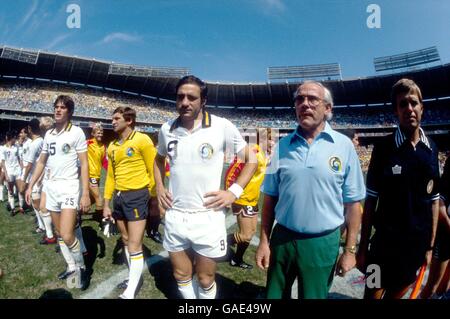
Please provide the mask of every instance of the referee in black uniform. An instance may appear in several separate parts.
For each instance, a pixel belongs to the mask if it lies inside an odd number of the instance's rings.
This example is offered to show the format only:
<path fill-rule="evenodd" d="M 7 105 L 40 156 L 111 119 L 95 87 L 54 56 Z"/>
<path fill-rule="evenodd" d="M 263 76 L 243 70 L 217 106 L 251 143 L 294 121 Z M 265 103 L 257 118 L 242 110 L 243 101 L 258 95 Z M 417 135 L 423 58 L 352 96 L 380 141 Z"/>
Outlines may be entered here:
<path fill-rule="evenodd" d="M 420 89 L 414 81 L 407 79 L 401 79 L 392 88 L 392 104 L 399 123 L 397 130 L 384 138 L 374 147 L 367 176 L 367 195 L 364 209 L 360 245 L 357 258 L 359 268 L 364 273 L 369 265 L 378 265 L 381 276 L 377 286 L 366 282 L 365 299 L 397 299 L 402 297 L 416 280 L 416 272 L 425 262 L 430 263 L 436 230 L 439 210 L 439 197 L 438 188 L 439 176 L 438 149 L 432 140 L 426 136 L 420 125 L 424 109 Z M 371 239 L 372 225 L 375 229 L 375 234 Z"/>

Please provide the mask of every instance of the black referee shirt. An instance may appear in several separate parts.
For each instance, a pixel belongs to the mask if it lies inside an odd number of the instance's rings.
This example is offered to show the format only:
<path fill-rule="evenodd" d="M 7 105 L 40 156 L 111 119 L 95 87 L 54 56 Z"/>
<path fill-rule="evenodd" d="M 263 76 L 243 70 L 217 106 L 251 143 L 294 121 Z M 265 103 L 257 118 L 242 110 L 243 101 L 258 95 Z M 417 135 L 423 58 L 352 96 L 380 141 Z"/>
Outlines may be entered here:
<path fill-rule="evenodd" d="M 384 235 L 394 239 L 418 237 L 429 240 L 432 228 L 432 201 L 439 199 L 439 175 L 438 150 L 434 142 L 426 137 L 422 129 L 420 129 L 420 139 L 415 148 L 404 136 L 399 127 L 394 133 L 383 138 L 381 142 L 374 146 L 367 176 L 367 196 L 378 197 L 378 204 L 375 214 L 374 225 L 377 231 Z"/>
<path fill-rule="evenodd" d="M 441 178 L 440 191 L 441 198 L 444 200 L 446 208 L 450 205 L 450 155 L 445 162 L 443 174 Z"/>

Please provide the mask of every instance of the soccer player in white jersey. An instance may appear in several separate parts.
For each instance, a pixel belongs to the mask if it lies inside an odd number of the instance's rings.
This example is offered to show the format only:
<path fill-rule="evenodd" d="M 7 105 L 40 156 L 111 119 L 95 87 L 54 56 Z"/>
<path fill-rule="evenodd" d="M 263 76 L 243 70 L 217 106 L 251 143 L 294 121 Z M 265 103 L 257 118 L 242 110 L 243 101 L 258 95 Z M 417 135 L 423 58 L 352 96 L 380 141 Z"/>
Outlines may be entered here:
<path fill-rule="evenodd" d="M 207 91 L 206 84 L 195 76 L 186 76 L 179 81 L 176 87 L 176 107 L 180 117 L 163 124 L 159 134 L 158 153 L 155 160 L 155 178 L 158 202 L 166 210 L 165 219 L 164 248 L 168 250 L 173 267 L 173 274 L 177 282 L 179 291 L 184 299 L 215 299 L 217 290 L 215 281 L 216 259 L 226 255 L 227 245 L 225 218 L 225 207 L 230 205 L 238 198 L 256 170 L 256 161 L 238 130 L 231 122 L 223 118 L 212 116 L 205 110 Z M 220 189 L 225 153 L 229 151 L 231 147 L 231 153 L 238 154 L 246 164 L 236 182 L 226 191 Z M 163 182 L 165 174 L 165 157 L 169 156 L 170 166 L 170 175 L 169 190 L 165 189 Z M 199 286 L 193 276 L 195 270 Z"/>
<path fill-rule="evenodd" d="M 21 173 L 19 154 L 18 148 L 15 144 L 16 139 L 15 132 L 9 131 L 6 135 L 6 143 L 3 148 L 2 164 L 1 164 L 5 173 L 5 180 L 7 181 L 8 195 L 8 201 L 11 208 L 11 216 L 14 216 L 16 213 L 15 207 L 14 190 L 14 186 L 18 187 L 17 183 L 19 177 Z M 24 213 L 23 206 L 23 200 L 19 202 L 19 212 Z"/>
<path fill-rule="evenodd" d="M 53 224 L 67 247 L 70 254 L 75 262 L 75 274 L 68 279 L 76 288 L 86 289 L 88 285 L 88 280 L 79 240 L 75 237 L 75 226 L 77 222 L 77 211 L 79 207 L 86 213 L 90 208 L 90 202 L 88 184 L 88 171 L 87 148 L 85 136 L 81 128 L 73 125 L 70 121 L 74 111 L 74 103 L 71 97 L 64 95 L 59 95 L 55 101 L 54 108 L 55 128 L 47 131 L 43 143 L 43 148 L 26 193 L 26 201 L 30 204 L 32 189 L 46 167 L 48 176 L 45 184 L 46 192 L 46 207 L 52 216 Z M 81 167 L 81 186 L 78 171 L 77 160 L 79 160 Z"/>
<path fill-rule="evenodd" d="M 23 159 L 24 167 L 24 171 L 23 175 L 25 183 L 28 184 L 34 171 L 36 164 L 41 152 L 43 143 L 43 139 L 40 134 L 41 130 L 40 127 L 40 123 L 38 119 L 32 119 L 29 123 L 28 127 L 31 141 L 27 149 L 24 153 Z M 41 195 L 43 174 L 42 173 L 40 178 L 33 187 L 31 195 L 32 205 L 36 215 L 38 223 L 38 227 L 35 231 L 39 233 L 45 231 L 46 235 L 44 239 L 53 243 L 57 243 L 53 233 L 51 217 L 49 211 L 41 212 L 39 208 Z"/>
<path fill-rule="evenodd" d="M 25 156 L 29 150 L 29 145 L 30 147 L 31 140 L 28 136 L 29 132 L 28 131 L 28 127 L 25 127 L 20 130 L 18 137 L 18 140 L 16 144 L 18 147 L 19 153 L 19 157 L 21 168 L 21 173 L 18 179 L 18 190 L 17 188 L 19 198 L 19 202 L 22 202 L 22 207 L 24 202 L 24 196 L 27 185 L 30 180 L 26 181 L 24 177 L 24 164 L 23 160 Z"/>

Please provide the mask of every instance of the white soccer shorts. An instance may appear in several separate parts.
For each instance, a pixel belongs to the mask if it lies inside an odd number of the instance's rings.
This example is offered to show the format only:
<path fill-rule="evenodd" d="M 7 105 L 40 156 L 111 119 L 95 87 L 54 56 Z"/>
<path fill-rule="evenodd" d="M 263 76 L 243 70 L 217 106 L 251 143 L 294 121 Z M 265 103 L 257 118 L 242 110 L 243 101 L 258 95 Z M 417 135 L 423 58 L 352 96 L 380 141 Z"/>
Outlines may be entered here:
<path fill-rule="evenodd" d="M 170 252 L 176 252 L 185 250 L 191 247 L 195 252 L 205 257 L 214 258 L 223 257 L 227 251 L 227 247 L 225 219 L 225 214 L 223 210 L 219 211 L 208 210 L 210 211 L 190 213 L 192 212 L 182 212 L 178 210 L 170 209 L 166 211 L 165 218 L 164 238 L 163 245 L 166 250 Z"/>
<path fill-rule="evenodd" d="M 78 210 L 78 206 L 80 198 L 80 184 L 79 180 L 61 180 L 53 181 L 49 180 L 45 182 L 46 204 L 46 209 L 53 212 L 59 212 L 63 209 L 73 209 Z"/>
<path fill-rule="evenodd" d="M 16 169 L 10 170 L 7 169 L 6 171 L 8 175 L 9 179 L 9 182 L 12 183 L 19 179 L 20 175 L 21 174 L 20 169 Z"/>

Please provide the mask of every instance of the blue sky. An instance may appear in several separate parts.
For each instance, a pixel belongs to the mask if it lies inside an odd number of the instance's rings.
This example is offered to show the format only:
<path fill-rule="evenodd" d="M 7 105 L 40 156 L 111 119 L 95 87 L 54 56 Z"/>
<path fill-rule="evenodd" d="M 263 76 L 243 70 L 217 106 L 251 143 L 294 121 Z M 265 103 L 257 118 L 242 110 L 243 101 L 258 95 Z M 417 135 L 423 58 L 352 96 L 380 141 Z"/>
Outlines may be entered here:
<path fill-rule="evenodd" d="M 372 58 L 411 51 L 436 45 L 443 63 L 450 63 L 450 0 L 264 0 L 180 0 L 118 1 L 82 0 L 60 1 L 15 0 L 0 2 L 0 45 L 39 49 L 115 62 L 153 66 L 173 66 L 190 68 L 193 74 L 209 81 L 236 82 L 263 82 L 267 80 L 266 70 L 268 66 L 289 66 L 337 62 L 341 63 L 343 78 L 351 78 L 375 75 Z M 81 28 L 69 29 L 66 24 L 67 16 L 66 9 L 69 4 L 78 4 L 81 10 Z M 366 22 L 370 13 L 366 12 L 367 6 L 373 3 L 381 7 L 381 29 L 368 29 Z"/>

